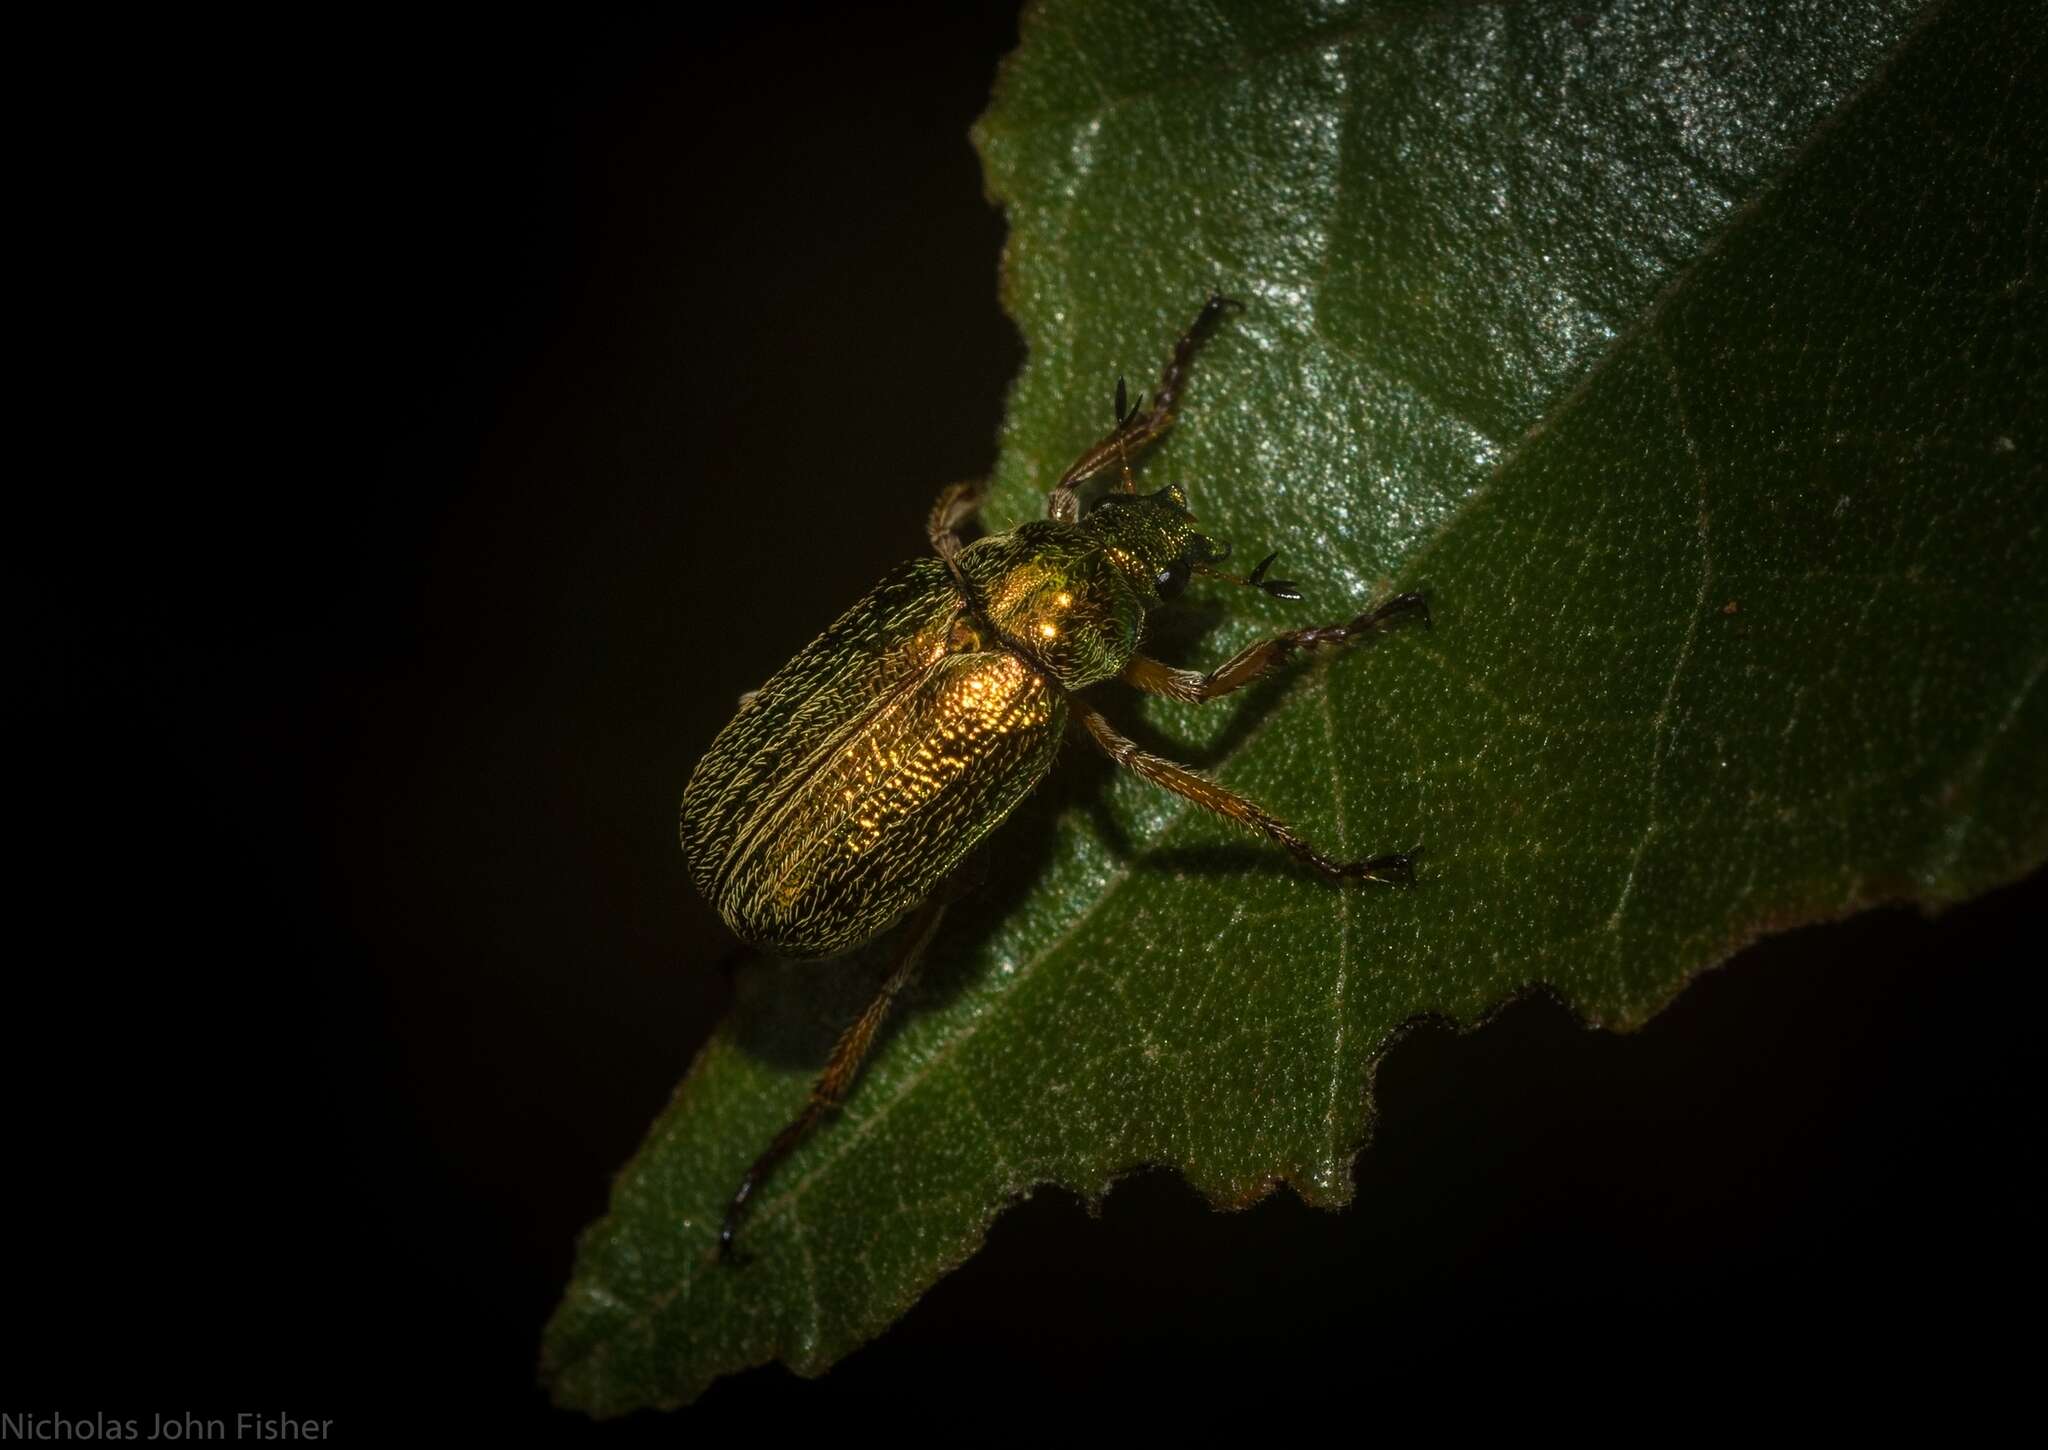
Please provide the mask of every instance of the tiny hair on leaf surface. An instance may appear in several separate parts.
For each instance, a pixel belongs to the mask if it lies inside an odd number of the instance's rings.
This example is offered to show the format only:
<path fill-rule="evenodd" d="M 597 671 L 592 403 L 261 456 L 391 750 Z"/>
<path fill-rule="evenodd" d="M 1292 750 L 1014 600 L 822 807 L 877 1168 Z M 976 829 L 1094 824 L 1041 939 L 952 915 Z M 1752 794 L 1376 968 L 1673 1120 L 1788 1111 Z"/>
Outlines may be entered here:
<path fill-rule="evenodd" d="M 580 1246 L 575 1278 L 545 1334 L 542 1371 L 559 1403 L 602 1415 L 688 1403 L 716 1377 L 776 1359 L 814 1375 L 878 1334 L 978 1246 L 1007 1202 L 1047 1182 L 1093 1197 L 1142 1164 L 1171 1166 L 1220 1207 L 1245 1206 L 1283 1185 L 1316 1206 L 1342 1207 L 1370 1127 L 1373 1066 L 1402 1025 L 1424 1015 L 1470 1024 L 1540 983 L 1589 1023 L 1627 1029 L 1760 934 L 1900 900 L 1938 909 L 2020 876 L 2048 857 L 2048 451 L 2038 249 L 2043 28 L 2029 5 L 1490 6 L 1052 0 L 1031 7 L 975 139 L 1010 228 L 1002 287 L 1030 358 L 1011 395 L 984 524 L 999 531 L 1039 516 L 1061 468 L 1111 421 L 1116 378 L 1144 379 L 1212 289 L 1244 302 L 1194 366 L 1176 431 L 1142 462 L 1142 487 L 1180 483 L 1204 529 L 1278 562 L 1302 603 L 1200 579 L 1152 621 L 1151 653 L 1206 669 L 1258 638 L 1426 590 L 1435 629 L 1296 660 L 1272 679 L 1207 708 L 1091 690 L 1125 735 L 1214 775 L 1340 856 L 1424 845 L 1417 890 L 1342 892 L 1208 814 L 1067 746 L 1047 783 L 998 832 L 989 884 L 953 908 L 846 1103 L 789 1156 L 752 1205 L 742 1266 L 718 1264 L 718 1221 L 738 1174 L 800 1104 L 835 1035 L 874 991 L 891 939 L 844 963 L 758 964 Z"/>

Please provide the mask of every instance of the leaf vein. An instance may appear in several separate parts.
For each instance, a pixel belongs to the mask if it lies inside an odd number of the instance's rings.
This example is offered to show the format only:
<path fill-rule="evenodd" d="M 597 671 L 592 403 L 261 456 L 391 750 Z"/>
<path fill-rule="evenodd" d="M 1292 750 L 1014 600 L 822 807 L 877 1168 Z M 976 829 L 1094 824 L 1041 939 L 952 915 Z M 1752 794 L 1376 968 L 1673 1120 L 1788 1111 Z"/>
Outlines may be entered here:
<path fill-rule="evenodd" d="M 1332 989 L 1331 1012 L 1333 1027 L 1329 1097 L 1325 1118 L 1329 1139 L 1329 1158 L 1333 1164 L 1342 1154 L 1338 1108 L 1341 1088 L 1346 1027 L 1345 1008 L 1352 949 L 1351 892 L 1338 891 L 1338 938 L 1337 969 Z M 1337 767 L 1338 745 L 1337 728 L 1327 680 L 1319 693 L 1330 768 L 1333 821 L 1338 855 L 1348 854 L 1350 837 L 1346 823 L 1342 772 Z"/>

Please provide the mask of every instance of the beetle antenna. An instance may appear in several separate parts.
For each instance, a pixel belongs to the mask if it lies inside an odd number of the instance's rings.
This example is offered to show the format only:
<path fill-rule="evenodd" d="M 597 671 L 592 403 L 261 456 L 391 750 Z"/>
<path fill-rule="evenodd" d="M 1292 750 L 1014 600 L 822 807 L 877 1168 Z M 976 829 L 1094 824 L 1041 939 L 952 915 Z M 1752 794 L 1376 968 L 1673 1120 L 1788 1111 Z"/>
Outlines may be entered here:
<path fill-rule="evenodd" d="M 1124 494 L 1135 494 L 1137 490 L 1127 451 L 1126 440 L 1130 424 L 1136 417 L 1140 404 L 1127 406 L 1126 382 L 1121 374 L 1117 380 L 1115 394 L 1116 425 L 1114 430 L 1120 470 L 1120 489 Z"/>
<path fill-rule="evenodd" d="M 1257 588 L 1276 598 L 1298 602 L 1302 597 L 1297 584 L 1292 580 L 1266 579 L 1266 572 L 1278 557 L 1276 551 L 1263 558 L 1247 576 L 1240 577 L 1200 564 L 1195 566 L 1196 572 L 1242 586 Z"/>

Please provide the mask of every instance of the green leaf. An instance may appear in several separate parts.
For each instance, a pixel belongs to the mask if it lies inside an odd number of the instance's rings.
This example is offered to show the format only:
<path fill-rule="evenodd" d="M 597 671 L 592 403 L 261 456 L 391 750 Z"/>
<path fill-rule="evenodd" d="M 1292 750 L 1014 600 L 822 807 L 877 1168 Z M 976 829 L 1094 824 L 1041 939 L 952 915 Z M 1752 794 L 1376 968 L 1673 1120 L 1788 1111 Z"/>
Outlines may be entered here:
<path fill-rule="evenodd" d="M 1010 213 L 1005 295 L 1030 347 L 1004 432 L 990 527 L 1037 516 L 1047 484 L 1110 420 L 1113 379 L 1144 383 L 1211 286 L 1245 301 L 1197 363 L 1177 433 L 1147 461 L 1149 484 L 1182 481 L 1205 528 L 1303 584 L 1302 605 L 1199 583 L 1153 646 L 1179 663 L 1214 662 L 1265 632 L 1343 617 L 1391 588 L 1428 589 L 1436 625 L 1310 662 L 1206 710 L 1097 692 L 1129 732 L 1210 771 L 1345 856 L 1426 844 L 1418 889 L 1335 891 L 1269 847 L 1076 749 L 998 838 L 993 883 L 954 912 L 852 1097 L 768 1182 L 744 1228 L 745 1267 L 714 1262 L 719 1211 L 746 1164 L 799 1106 L 835 1032 L 874 987 L 881 961 L 750 970 L 736 1007 L 622 1177 L 546 1337 L 545 1368 L 559 1401 L 603 1414 L 690 1400 L 715 1376 L 776 1358 L 815 1374 L 878 1332 L 977 1245 L 1006 1202 L 1046 1182 L 1097 1195 L 1138 1164 L 1171 1164 L 1219 1205 L 1243 1205 L 1284 1184 L 1319 1206 L 1347 1201 L 1377 1056 L 1420 1013 L 1470 1022 L 1540 982 L 1593 1022 L 1629 1028 L 1758 934 L 1892 900 L 1947 904 L 2024 873 L 2048 856 L 2048 538 L 2041 244 L 2043 25 L 2029 3 L 1608 6 L 1050 2 L 1033 9 L 978 135 L 992 192 Z"/>

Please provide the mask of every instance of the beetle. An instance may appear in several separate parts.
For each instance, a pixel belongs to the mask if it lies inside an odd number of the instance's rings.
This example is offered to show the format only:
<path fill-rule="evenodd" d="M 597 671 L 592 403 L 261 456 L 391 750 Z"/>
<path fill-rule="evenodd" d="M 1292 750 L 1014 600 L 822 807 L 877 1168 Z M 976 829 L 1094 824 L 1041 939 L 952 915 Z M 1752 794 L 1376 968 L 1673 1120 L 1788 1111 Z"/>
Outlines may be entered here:
<path fill-rule="evenodd" d="M 1406 616 L 1430 622 L 1425 596 L 1405 592 L 1344 623 L 1299 629 L 1252 644 L 1209 673 L 1172 668 L 1139 652 L 1146 616 L 1201 574 L 1298 601 L 1294 583 L 1265 577 L 1274 554 L 1241 578 L 1219 570 L 1230 549 L 1198 533 L 1181 487 L 1138 494 L 1130 459 L 1171 427 L 1192 358 L 1235 301 L 1213 293 L 1176 344 L 1149 405 L 1127 406 L 1123 380 L 1117 380 L 1114 427 L 1071 465 L 1048 493 L 1047 518 L 967 543 L 962 534 L 979 509 L 981 484 L 956 484 L 942 492 L 927 521 L 934 556 L 903 563 L 742 703 L 691 774 L 681 803 L 680 834 L 696 887 L 744 942 L 780 957 L 840 957 L 914 916 L 876 998 L 838 1040 L 803 1109 L 749 1168 L 725 1210 L 718 1246 L 729 1262 L 740 1217 L 752 1193 L 822 1114 L 841 1103 L 893 1000 L 909 983 L 949 901 L 948 884 L 972 849 L 1043 779 L 1069 726 L 1140 777 L 1266 836 L 1333 881 L 1413 884 L 1413 850 L 1344 863 L 1329 858 L 1250 800 L 1125 738 L 1079 692 L 1111 679 L 1176 700 L 1204 703 L 1254 682 L 1300 650 L 1361 639 Z M 1113 472 L 1117 482 L 1084 514 L 1081 487 Z"/>

